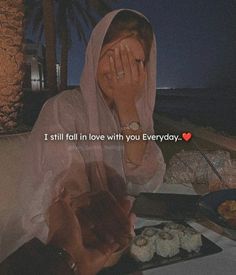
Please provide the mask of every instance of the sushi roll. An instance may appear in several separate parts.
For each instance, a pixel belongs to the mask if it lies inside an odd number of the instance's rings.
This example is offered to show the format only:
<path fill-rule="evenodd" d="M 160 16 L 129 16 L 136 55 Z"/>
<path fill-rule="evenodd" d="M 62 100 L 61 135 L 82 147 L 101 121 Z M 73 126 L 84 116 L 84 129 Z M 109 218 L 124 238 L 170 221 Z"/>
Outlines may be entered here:
<path fill-rule="evenodd" d="M 201 234 L 192 228 L 186 228 L 183 232 L 183 236 L 181 237 L 180 242 L 181 248 L 182 248 L 187 251 L 190 252 L 194 251 L 197 252 L 199 251 L 202 245 L 202 243 Z"/>
<path fill-rule="evenodd" d="M 170 233 L 168 232 L 162 231 L 156 234 L 156 253 L 161 256 L 164 257 L 172 257 L 179 253 L 180 244 L 178 236 Z"/>
<path fill-rule="evenodd" d="M 183 231 L 187 228 L 184 225 L 172 222 L 168 222 L 170 223 L 166 223 L 163 229 L 165 231 L 178 236 L 180 240 L 181 240 L 181 239 L 183 235 Z"/>
<path fill-rule="evenodd" d="M 142 231 L 141 235 L 148 239 L 153 245 L 154 246 L 154 250 L 155 250 L 156 244 L 156 234 L 161 230 L 153 227 L 148 227 L 146 228 Z"/>
<path fill-rule="evenodd" d="M 139 235 L 140 236 L 136 236 L 133 240 L 130 249 L 130 253 L 132 257 L 139 261 L 144 262 L 150 261 L 153 257 L 155 252 L 153 244 L 148 239 L 143 236 Z"/>

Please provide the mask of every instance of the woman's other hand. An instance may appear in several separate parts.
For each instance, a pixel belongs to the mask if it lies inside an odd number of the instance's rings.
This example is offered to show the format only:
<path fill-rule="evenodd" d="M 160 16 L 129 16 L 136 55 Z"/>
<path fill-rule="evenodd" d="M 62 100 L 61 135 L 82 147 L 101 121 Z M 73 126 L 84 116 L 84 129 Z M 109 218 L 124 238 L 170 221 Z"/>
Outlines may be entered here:
<path fill-rule="evenodd" d="M 80 205 L 76 211 L 76 215 L 79 221 L 81 228 L 84 244 L 87 247 L 93 247 L 98 249 L 103 250 L 104 243 L 108 243 L 112 242 L 119 243 L 121 247 L 125 246 L 130 239 L 130 223 L 127 212 L 125 212 L 121 205 L 110 192 L 104 191 L 92 193 L 89 196 L 89 200 L 88 204 L 84 205 Z"/>
<path fill-rule="evenodd" d="M 110 256 L 120 245 L 113 243 L 107 244 L 103 246 L 103 251 L 98 250 L 94 249 L 88 249 L 84 247 L 81 233 L 81 229 L 78 221 L 72 209 L 68 203 L 64 199 L 59 199 L 50 207 L 49 212 L 49 237 L 48 242 L 64 249 L 71 255 L 74 260 L 78 265 L 78 269 L 82 275 L 93 275 L 100 271 Z"/>
<path fill-rule="evenodd" d="M 130 232 L 132 236 L 135 236 L 135 233 L 134 228 L 135 230 L 136 215 L 133 213 L 131 211 L 133 205 L 134 199 L 133 197 L 128 196 L 123 199 L 119 201 L 119 203 L 125 213 L 128 217 L 130 224 Z"/>

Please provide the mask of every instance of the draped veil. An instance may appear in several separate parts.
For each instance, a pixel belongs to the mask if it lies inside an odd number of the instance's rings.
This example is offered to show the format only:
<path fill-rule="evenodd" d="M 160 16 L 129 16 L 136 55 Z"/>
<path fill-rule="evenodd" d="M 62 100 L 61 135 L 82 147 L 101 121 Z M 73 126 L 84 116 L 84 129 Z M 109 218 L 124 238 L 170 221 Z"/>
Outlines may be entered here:
<path fill-rule="evenodd" d="M 0 229 L 2 238 L 1 242 L 0 261 L 22 244 L 35 236 L 46 242 L 48 229 L 45 219 L 45 213 L 53 199 L 60 194 L 62 188 L 66 187 L 71 196 L 75 197 L 87 191 L 111 188 L 114 193 L 123 192 L 123 188 L 127 182 L 123 162 L 123 149 L 122 142 L 116 141 L 79 141 L 73 142 L 45 140 L 45 134 L 65 133 L 100 134 L 111 134 L 119 132 L 119 122 L 116 116 L 108 107 L 96 82 L 96 74 L 100 53 L 105 35 L 113 19 L 121 10 L 116 10 L 106 15 L 96 26 L 92 33 L 87 47 L 84 67 L 80 81 L 80 88 L 64 92 L 48 100 L 42 109 L 38 119 L 30 135 L 22 164 L 22 174 L 19 181 L 18 195 L 18 202 L 19 208 L 9 215 L 9 221 Z M 153 121 L 152 116 L 154 108 L 156 91 L 156 42 L 154 37 L 150 54 L 150 58 L 147 64 L 147 74 L 146 89 L 142 96 L 137 103 L 137 109 L 144 132 L 153 133 Z M 160 173 L 159 177 L 161 182 L 165 170 L 161 152 L 158 151 L 160 162 Z M 133 11 L 143 17 L 139 12 Z"/>

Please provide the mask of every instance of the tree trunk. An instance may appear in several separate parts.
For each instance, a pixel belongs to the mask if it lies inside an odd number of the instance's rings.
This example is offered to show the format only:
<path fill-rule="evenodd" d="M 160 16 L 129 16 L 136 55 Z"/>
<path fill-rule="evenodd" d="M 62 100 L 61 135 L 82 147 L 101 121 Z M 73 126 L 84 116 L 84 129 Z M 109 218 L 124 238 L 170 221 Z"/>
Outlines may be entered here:
<path fill-rule="evenodd" d="M 68 49 L 69 51 L 68 42 L 68 31 L 66 26 L 65 25 L 63 31 L 62 29 L 61 44 L 61 81 L 60 90 L 62 91 L 66 89 L 67 89 L 68 68 Z"/>
<path fill-rule="evenodd" d="M 56 66 L 56 33 L 55 26 L 54 7 L 53 0 L 44 0 L 42 1 L 43 5 L 43 14 L 44 30 L 46 49 L 46 87 L 48 87 L 52 93 L 56 93 L 57 91 L 57 87 Z"/>
<path fill-rule="evenodd" d="M 17 121 L 20 111 L 22 108 L 22 97 L 23 69 L 22 71 L 23 63 L 23 31 L 24 9 L 23 0 L 1 0 L 0 3 L 0 60 L 1 64 L 0 69 L 0 129 L 11 129 L 17 126 Z"/>

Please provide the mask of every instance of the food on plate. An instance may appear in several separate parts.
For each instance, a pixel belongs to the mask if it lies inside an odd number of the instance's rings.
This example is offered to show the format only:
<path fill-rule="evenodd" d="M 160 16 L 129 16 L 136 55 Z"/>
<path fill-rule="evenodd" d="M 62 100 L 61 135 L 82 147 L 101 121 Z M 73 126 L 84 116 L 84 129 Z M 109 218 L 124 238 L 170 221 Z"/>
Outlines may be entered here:
<path fill-rule="evenodd" d="M 148 239 L 149 239 L 149 240 L 153 245 L 155 250 L 156 248 L 156 234 L 161 230 L 154 227 L 148 227 L 146 228 L 142 231 L 141 235 Z"/>
<path fill-rule="evenodd" d="M 217 210 L 220 215 L 224 217 L 224 218 L 231 226 L 236 227 L 236 200 L 226 200 L 218 206 Z"/>
<path fill-rule="evenodd" d="M 183 234 L 183 231 L 186 227 L 182 224 L 180 224 L 172 222 L 169 222 L 165 224 L 163 230 L 175 235 L 176 233 L 180 239 L 181 238 Z"/>
<path fill-rule="evenodd" d="M 178 236 L 170 233 L 168 232 L 162 231 L 156 234 L 156 251 L 157 255 L 159 255 L 163 257 L 172 257 L 179 253 L 180 243 Z"/>
<path fill-rule="evenodd" d="M 139 261 L 144 262 L 150 261 L 153 257 L 155 252 L 155 249 L 151 241 L 147 238 L 141 235 L 139 235 L 134 238 L 130 248 L 130 253 L 132 257 Z"/>
<path fill-rule="evenodd" d="M 177 235 L 179 239 L 181 248 L 186 250 L 189 252 L 194 251 L 198 252 L 202 244 L 201 239 L 201 234 L 191 228 L 189 228 L 181 224 L 170 222 L 171 223 L 167 223 L 164 227 L 164 230 L 174 235 Z"/>
<path fill-rule="evenodd" d="M 152 227 L 145 227 L 141 234 L 135 237 L 130 248 L 131 256 L 137 260 L 144 262 L 149 261 L 153 258 L 155 254 L 162 257 L 167 258 L 173 257 L 179 253 L 181 248 L 189 252 L 199 252 L 202 245 L 202 239 L 201 234 L 194 229 L 190 227 L 186 226 L 182 224 L 171 222 L 159 224 L 160 228 Z"/>
<path fill-rule="evenodd" d="M 192 252 L 193 251 L 198 252 L 200 249 L 202 245 L 202 243 L 201 234 L 192 228 L 186 228 L 183 230 L 183 234 L 181 238 L 180 239 L 180 244 L 181 248 L 187 250 L 188 252 Z"/>

